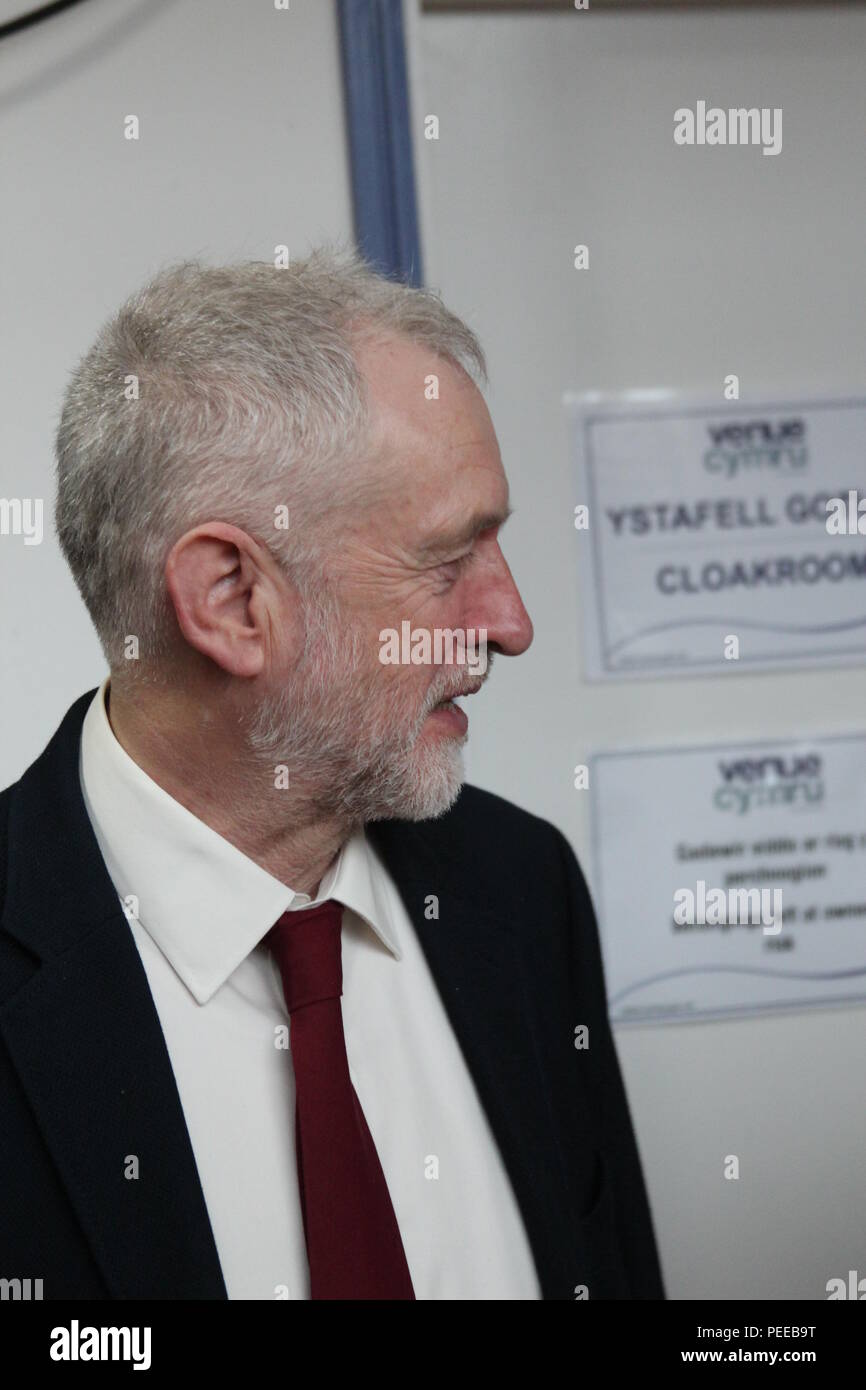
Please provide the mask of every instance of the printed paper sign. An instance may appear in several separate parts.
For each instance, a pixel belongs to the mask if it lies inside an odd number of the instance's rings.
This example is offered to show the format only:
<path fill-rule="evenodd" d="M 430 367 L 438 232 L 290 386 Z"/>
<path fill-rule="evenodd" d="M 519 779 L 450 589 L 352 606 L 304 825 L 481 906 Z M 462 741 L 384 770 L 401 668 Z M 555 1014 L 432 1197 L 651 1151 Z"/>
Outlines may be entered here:
<path fill-rule="evenodd" d="M 599 920 L 611 1017 L 614 1022 L 682 1021 L 862 1001 L 866 992 L 866 735 L 844 735 L 797 742 L 779 741 L 598 754 L 590 762 L 594 841 L 593 894 Z"/>
<path fill-rule="evenodd" d="M 860 535 L 855 510 L 853 532 L 828 531 L 828 498 L 866 497 L 866 400 L 690 403 L 669 393 L 646 393 L 638 398 L 569 397 L 578 480 L 575 541 L 580 553 L 585 675 L 590 680 L 763 670 L 797 666 L 856 664 L 866 660 L 866 515 Z"/>

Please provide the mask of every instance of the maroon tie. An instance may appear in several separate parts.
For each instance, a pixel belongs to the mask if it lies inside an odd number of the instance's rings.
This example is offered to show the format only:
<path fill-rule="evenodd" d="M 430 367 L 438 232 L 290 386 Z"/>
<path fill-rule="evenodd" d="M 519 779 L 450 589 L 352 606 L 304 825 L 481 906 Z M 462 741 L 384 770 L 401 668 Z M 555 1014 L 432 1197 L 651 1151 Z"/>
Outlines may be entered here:
<path fill-rule="evenodd" d="M 381 1165 L 349 1072 L 341 1010 L 342 980 L 341 945 L 342 905 L 333 899 L 311 908 L 285 912 L 265 939 L 279 967 L 290 1020 L 290 1041 L 296 1088 L 295 1136 L 300 1197 L 310 1274 L 312 1300 L 414 1299 L 414 1292 L 399 1229 Z"/>

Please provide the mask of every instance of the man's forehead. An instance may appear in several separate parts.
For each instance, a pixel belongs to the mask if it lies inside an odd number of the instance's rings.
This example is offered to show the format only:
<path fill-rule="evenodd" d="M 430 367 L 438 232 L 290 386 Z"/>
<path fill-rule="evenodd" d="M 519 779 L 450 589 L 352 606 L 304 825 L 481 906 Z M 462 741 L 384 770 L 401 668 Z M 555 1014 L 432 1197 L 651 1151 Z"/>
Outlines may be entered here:
<path fill-rule="evenodd" d="M 495 437 L 483 397 L 468 375 L 429 347 L 397 334 L 389 334 L 382 337 L 363 340 L 356 346 L 356 362 L 366 384 L 373 435 L 384 445 L 404 445 L 412 439 L 435 447 L 437 443 L 450 448 L 469 448 Z"/>
<path fill-rule="evenodd" d="M 360 372 L 377 396 L 398 400 L 408 386 L 417 381 L 419 375 L 453 372 L 460 379 L 471 385 L 471 379 L 430 345 L 395 330 L 378 330 L 361 324 L 351 331 L 355 361 Z"/>
<path fill-rule="evenodd" d="M 427 439 L 415 442 L 389 459 L 382 478 L 389 477 L 389 524 L 399 529 L 404 544 L 421 558 L 461 547 L 492 527 L 503 525 L 511 513 L 508 484 L 494 436 L 493 443 L 477 433 L 459 432 L 453 442 L 437 444 Z"/>
<path fill-rule="evenodd" d="M 504 521 L 508 508 L 508 486 L 502 467 L 496 435 L 483 396 L 466 374 L 428 348 L 396 334 L 364 342 L 356 349 L 357 362 L 367 385 L 371 430 L 367 480 L 372 491 L 390 494 L 392 501 L 399 490 L 416 499 L 432 521 L 445 523 L 452 512 L 465 524 L 470 509 L 480 509 Z"/>

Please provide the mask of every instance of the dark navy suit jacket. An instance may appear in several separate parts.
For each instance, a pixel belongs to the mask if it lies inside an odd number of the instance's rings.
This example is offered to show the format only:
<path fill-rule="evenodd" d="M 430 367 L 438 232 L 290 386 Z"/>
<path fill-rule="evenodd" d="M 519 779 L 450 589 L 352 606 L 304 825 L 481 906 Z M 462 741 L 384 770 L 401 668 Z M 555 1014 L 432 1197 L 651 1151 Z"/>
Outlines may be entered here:
<path fill-rule="evenodd" d="M 82 796 L 78 771 L 81 727 L 93 690 L 74 703 L 45 750 L 15 784 L 0 794 L 0 1278 L 42 1279 L 45 1299 L 226 1299 L 226 1289 L 172 1067 L 143 965 L 98 847 Z M 662 1299 L 664 1292 L 646 1191 L 609 1023 L 597 928 L 584 877 L 564 836 L 549 823 L 468 784 L 449 813 L 432 822 L 377 822 L 366 827 L 401 893 L 506 1165 L 529 1238 L 544 1299 L 573 1300 L 584 1285 L 590 1299 Z M 124 1157 L 144 1151 L 159 1158 L 137 1182 L 124 1178 Z M 589 1048 L 575 1048 L 575 1028 L 587 1025 Z M 424 917 L 430 894 L 439 897 L 439 919 Z"/>

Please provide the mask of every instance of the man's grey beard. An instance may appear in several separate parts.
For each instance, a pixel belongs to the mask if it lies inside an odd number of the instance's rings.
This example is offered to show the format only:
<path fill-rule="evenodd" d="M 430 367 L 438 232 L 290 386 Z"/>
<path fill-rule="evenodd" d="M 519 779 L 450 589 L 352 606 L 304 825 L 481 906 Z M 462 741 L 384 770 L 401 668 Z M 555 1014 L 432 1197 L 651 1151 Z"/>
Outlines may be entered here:
<path fill-rule="evenodd" d="M 429 711 L 458 683 L 459 673 L 452 668 L 431 685 L 421 710 L 407 731 L 400 701 L 405 699 L 405 687 L 388 689 L 378 668 L 370 670 L 368 645 L 371 637 L 347 622 L 333 597 L 316 595 L 305 604 L 306 643 L 299 667 L 286 687 L 263 700 L 246 726 L 247 743 L 253 756 L 271 771 L 277 763 L 288 767 L 289 785 L 304 788 L 302 820 L 336 816 L 349 827 L 384 819 L 425 820 L 443 815 L 455 802 L 465 778 L 461 739 L 451 738 L 418 744 L 419 735 Z"/>

